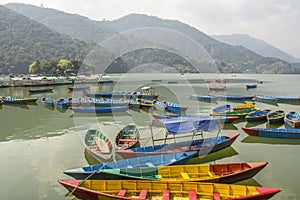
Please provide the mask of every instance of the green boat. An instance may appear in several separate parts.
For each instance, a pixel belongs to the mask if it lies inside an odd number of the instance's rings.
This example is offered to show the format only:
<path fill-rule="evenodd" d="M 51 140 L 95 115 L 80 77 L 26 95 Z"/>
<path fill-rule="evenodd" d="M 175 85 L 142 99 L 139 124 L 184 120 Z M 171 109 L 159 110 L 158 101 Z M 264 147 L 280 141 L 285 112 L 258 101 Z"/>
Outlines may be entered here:
<path fill-rule="evenodd" d="M 267 115 L 267 119 L 269 124 L 282 123 L 284 122 L 285 112 L 282 110 L 277 110 L 273 112 L 272 112 Z"/>
<path fill-rule="evenodd" d="M 256 108 L 252 109 L 246 109 L 233 111 L 225 112 L 215 112 L 211 113 L 211 116 L 233 116 L 244 117 L 251 112 L 260 110 L 260 108 Z"/>
<path fill-rule="evenodd" d="M 123 149 L 128 149 L 136 146 L 139 140 L 140 136 L 140 132 L 138 128 L 134 124 L 130 124 L 126 126 L 116 135 L 115 139 L 115 143 L 118 148 Z"/>

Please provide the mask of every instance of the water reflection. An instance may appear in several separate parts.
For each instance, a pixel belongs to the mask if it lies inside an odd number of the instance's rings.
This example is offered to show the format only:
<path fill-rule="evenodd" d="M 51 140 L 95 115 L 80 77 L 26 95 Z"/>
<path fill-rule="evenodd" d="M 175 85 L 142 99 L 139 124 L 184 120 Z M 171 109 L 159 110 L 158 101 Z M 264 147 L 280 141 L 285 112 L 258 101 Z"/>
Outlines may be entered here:
<path fill-rule="evenodd" d="M 241 141 L 241 142 L 246 143 L 254 143 L 271 144 L 282 144 L 299 145 L 300 143 L 300 139 L 294 139 L 276 138 L 260 137 L 254 136 L 248 136 Z"/>
<path fill-rule="evenodd" d="M 252 178 L 248 179 L 234 183 L 237 185 L 243 185 L 254 186 L 261 187 L 263 186 L 254 179 L 255 178 Z"/>
<path fill-rule="evenodd" d="M 195 158 L 193 158 L 186 164 L 198 164 L 202 163 L 211 162 L 222 159 L 227 157 L 231 157 L 239 154 L 238 153 L 233 147 L 228 147 L 219 151 L 208 154 L 207 155 Z"/>
<path fill-rule="evenodd" d="M 252 127 L 256 127 L 258 125 L 266 123 L 267 120 L 265 120 L 267 119 L 253 122 L 247 122 L 246 126 L 244 126 L 248 128 Z"/>
<path fill-rule="evenodd" d="M 235 124 L 229 123 L 224 123 L 223 128 L 223 130 L 237 130 L 239 129 L 235 126 L 233 125 Z"/>

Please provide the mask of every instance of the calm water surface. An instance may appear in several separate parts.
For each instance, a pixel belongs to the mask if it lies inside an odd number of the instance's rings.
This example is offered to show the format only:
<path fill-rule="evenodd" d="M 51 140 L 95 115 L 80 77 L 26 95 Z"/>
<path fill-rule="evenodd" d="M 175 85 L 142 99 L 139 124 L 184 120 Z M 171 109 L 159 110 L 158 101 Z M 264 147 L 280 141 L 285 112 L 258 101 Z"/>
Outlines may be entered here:
<path fill-rule="evenodd" d="M 112 140 L 119 129 L 131 122 L 135 122 L 142 131 L 142 145 L 148 141 L 149 134 L 148 125 L 152 119 L 151 112 L 136 110 L 129 110 L 127 114 L 117 116 L 107 115 L 100 116 L 86 115 L 74 116 L 71 110 L 61 111 L 45 107 L 40 103 L 40 98 L 45 96 L 56 99 L 61 97 L 80 96 L 80 92 L 73 94 L 68 91 L 68 86 L 55 86 L 52 93 L 29 95 L 28 88 L 0 88 L 0 95 L 6 96 L 33 97 L 39 98 L 37 105 L 17 106 L 1 105 L 0 110 L 0 171 L 2 182 L 0 189 L 1 198 L 13 200 L 22 199 L 66 199 L 66 190 L 57 183 L 57 179 L 70 179 L 61 172 L 67 169 L 88 165 L 95 162 L 85 154 L 82 138 L 84 132 L 91 127 L 99 128 Z M 188 94 L 195 93 L 204 95 L 208 94 L 207 85 L 203 83 L 206 79 L 215 78 L 219 76 L 227 79 L 227 88 L 226 95 L 243 95 L 258 94 L 299 97 L 300 85 L 299 75 L 265 75 L 223 74 L 219 75 L 203 74 L 199 80 L 199 76 L 188 74 L 184 75 L 156 74 L 133 74 L 128 76 L 113 75 L 112 78 L 119 81 L 113 84 L 104 84 L 99 86 L 92 86 L 92 90 L 107 91 L 132 91 L 144 85 L 150 85 L 155 87 L 160 100 L 176 101 L 189 106 L 188 114 L 209 114 L 210 109 L 218 105 L 188 99 Z M 209 162 L 221 163 L 228 162 L 242 162 L 269 161 L 269 165 L 252 179 L 241 182 L 241 184 L 256 185 L 281 188 L 283 190 L 272 199 L 299 199 L 300 193 L 299 189 L 300 167 L 300 140 L 292 140 L 249 137 L 240 128 L 245 127 L 264 127 L 269 126 L 264 122 L 257 124 L 239 120 L 233 124 L 225 125 L 223 134 L 239 133 L 241 134 L 235 143 L 231 147 L 200 159 L 193 159 L 190 163 Z M 299 105 L 280 104 L 276 106 L 257 102 L 257 107 L 275 110 L 280 108 L 286 111 L 295 110 L 300 112 Z M 264 84 L 259 84 L 257 89 L 246 90 L 245 84 L 255 82 L 262 79 Z M 229 102 L 234 106 L 240 103 Z M 227 102 L 217 102 L 221 105 Z M 275 127 L 284 127 L 282 124 Z"/>

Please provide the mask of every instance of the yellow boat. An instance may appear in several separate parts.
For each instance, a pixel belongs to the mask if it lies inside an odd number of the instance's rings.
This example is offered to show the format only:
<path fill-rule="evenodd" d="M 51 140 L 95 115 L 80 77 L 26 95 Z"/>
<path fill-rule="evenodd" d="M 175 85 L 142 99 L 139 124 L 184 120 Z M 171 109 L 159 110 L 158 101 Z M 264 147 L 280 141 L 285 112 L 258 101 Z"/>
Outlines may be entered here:
<path fill-rule="evenodd" d="M 209 183 L 197 182 L 186 182 L 178 181 L 176 182 L 160 181 L 130 180 L 87 180 L 83 181 L 79 180 L 60 180 L 59 183 L 61 184 L 69 191 L 78 198 L 88 200 L 94 200 L 98 199 L 109 200 L 117 199 L 130 200 L 144 200 L 148 199 L 155 200 L 210 200 L 233 199 L 237 200 L 240 199 L 268 199 L 270 198 L 280 191 L 280 189 L 274 188 L 268 188 L 252 186 Z"/>
<path fill-rule="evenodd" d="M 254 103 L 256 102 L 249 102 L 251 103 L 247 103 L 243 104 L 233 107 L 233 110 L 236 110 L 234 111 L 239 110 L 250 109 L 254 109 L 256 104 Z"/>

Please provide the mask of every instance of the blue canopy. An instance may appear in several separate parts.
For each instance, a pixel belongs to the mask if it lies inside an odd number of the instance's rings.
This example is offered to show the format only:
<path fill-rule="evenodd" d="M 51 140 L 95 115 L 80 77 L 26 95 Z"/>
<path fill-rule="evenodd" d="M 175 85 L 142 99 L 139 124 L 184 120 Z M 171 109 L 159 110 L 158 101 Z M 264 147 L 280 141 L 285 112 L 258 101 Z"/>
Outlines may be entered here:
<path fill-rule="evenodd" d="M 201 132 L 205 131 L 210 132 L 214 132 L 220 129 L 221 125 L 219 121 L 216 119 L 209 116 L 196 116 L 194 117 L 181 117 L 162 119 L 154 119 L 152 122 L 151 126 L 163 126 L 169 134 L 173 134 L 173 135 L 182 133 L 195 132 Z"/>

